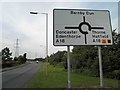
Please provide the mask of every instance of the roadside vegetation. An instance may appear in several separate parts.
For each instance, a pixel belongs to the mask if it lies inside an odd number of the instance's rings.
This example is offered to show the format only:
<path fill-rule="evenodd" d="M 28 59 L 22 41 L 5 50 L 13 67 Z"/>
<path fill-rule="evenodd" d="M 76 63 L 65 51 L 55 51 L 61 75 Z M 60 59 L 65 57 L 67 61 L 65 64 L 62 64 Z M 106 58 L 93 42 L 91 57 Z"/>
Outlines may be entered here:
<path fill-rule="evenodd" d="M 12 58 L 12 53 L 8 47 L 4 47 L 6 48 L 2 49 L 2 68 L 10 67 L 22 64 L 24 64 L 27 60 L 26 55 L 28 54 L 24 53 L 25 54 L 18 56 L 20 57 L 16 57 Z"/>
<path fill-rule="evenodd" d="M 72 52 L 70 52 L 70 59 L 71 77 L 71 87 L 74 88 L 84 87 L 87 88 L 96 88 L 100 86 L 99 75 L 99 68 L 98 51 L 98 47 L 96 46 L 73 46 Z M 67 88 L 67 52 L 65 51 L 59 51 L 53 54 L 48 57 L 47 58 L 49 64 L 48 65 L 48 74 L 46 77 L 46 66 L 44 62 L 40 70 L 33 79 L 34 80 L 31 80 L 27 86 L 27 87 L 32 88 Z M 117 88 L 119 87 L 120 81 L 120 34 L 118 34 L 114 29 L 112 33 L 113 35 L 113 45 L 111 46 L 101 46 L 102 55 L 103 81 L 104 79 L 103 83 L 104 87 Z"/>
<path fill-rule="evenodd" d="M 31 81 L 29 81 L 28 85 L 25 87 L 30 88 L 67 88 L 67 71 L 62 67 L 57 66 L 55 67 L 52 65 L 48 64 L 48 74 L 46 77 L 46 63 L 43 63 L 41 69 L 39 71 Z M 98 88 L 99 86 L 99 77 L 93 77 L 79 73 L 75 73 L 71 71 L 71 87 L 74 88 Z M 118 88 L 118 80 L 110 79 L 108 79 L 104 78 L 104 87 L 114 88 Z"/>
<path fill-rule="evenodd" d="M 73 46 L 72 53 L 71 51 L 70 56 L 71 70 L 76 73 L 80 73 L 81 75 L 81 73 L 89 76 L 99 77 L 99 66 L 98 51 L 98 47 L 96 46 Z M 113 33 L 113 45 L 111 46 L 101 46 L 102 56 L 102 57 L 103 74 L 105 78 L 118 79 L 120 80 L 120 34 L 117 33 L 116 30 L 113 30 L 112 35 Z M 51 55 L 48 59 L 49 59 L 49 63 L 52 65 L 56 66 L 60 66 L 64 67 L 65 70 L 67 70 L 67 52 L 65 51 L 59 51 Z"/>

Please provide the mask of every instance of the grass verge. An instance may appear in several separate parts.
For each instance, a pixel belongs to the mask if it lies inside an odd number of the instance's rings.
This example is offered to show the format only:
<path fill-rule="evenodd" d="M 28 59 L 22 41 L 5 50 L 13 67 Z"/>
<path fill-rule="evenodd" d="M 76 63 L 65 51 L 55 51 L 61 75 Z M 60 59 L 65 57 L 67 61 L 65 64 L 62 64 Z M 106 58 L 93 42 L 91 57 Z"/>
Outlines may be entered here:
<path fill-rule="evenodd" d="M 46 67 L 45 63 L 43 63 L 41 68 L 34 78 L 28 83 L 27 88 L 67 88 L 67 72 L 63 69 L 65 68 L 55 67 L 53 66 L 48 64 L 48 74 L 46 77 Z M 99 77 L 93 77 L 87 76 L 80 74 L 78 74 L 71 72 L 71 87 L 75 88 L 82 87 L 94 88 L 99 87 Z M 104 86 L 107 87 L 118 88 L 118 80 L 110 79 L 105 79 L 104 77 Z"/>

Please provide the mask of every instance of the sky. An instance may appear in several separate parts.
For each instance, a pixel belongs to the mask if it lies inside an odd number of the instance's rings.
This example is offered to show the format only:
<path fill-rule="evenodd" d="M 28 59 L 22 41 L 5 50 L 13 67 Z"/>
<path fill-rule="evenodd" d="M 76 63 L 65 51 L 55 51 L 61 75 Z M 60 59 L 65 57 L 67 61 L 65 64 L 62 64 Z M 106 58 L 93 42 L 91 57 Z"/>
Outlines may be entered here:
<path fill-rule="evenodd" d="M 0 13 L 1 11 L 0 18 L 0 28 L 1 26 L 0 35 L 1 35 L 0 40 L 0 50 L 1 50 L 6 47 L 9 47 L 11 51 L 13 56 L 15 56 L 16 44 L 16 39 L 18 39 L 19 49 L 19 55 L 24 55 L 22 54 L 27 53 L 27 58 L 44 57 L 46 56 L 46 19 L 45 14 L 40 14 L 42 13 L 48 13 L 48 51 L 49 55 L 50 55 L 58 51 L 58 50 L 61 51 L 66 50 L 66 47 L 64 46 L 53 46 L 53 10 L 54 8 L 69 9 L 84 9 L 103 10 L 109 10 L 110 12 L 111 17 L 112 29 L 116 29 L 117 27 L 117 33 L 118 31 L 118 0 L 114 0 L 114 2 L 112 2 L 112 0 L 109 1 L 111 2 L 97 2 L 94 0 L 90 2 L 91 1 L 88 2 L 85 0 L 87 2 L 80 2 L 80 0 L 71 0 L 68 2 L 65 0 L 61 0 L 61 2 L 55 2 L 55 0 L 51 0 L 54 2 L 49 2 L 48 0 L 42 1 L 41 2 L 37 0 L 30 0 L 29 2 L 25 2 L 27 0 L 25 0 L 22 3 L 22 0 L 18 1 L 14 0 L 11 0 L 11 2 L 7 2 L 10 0 L 5 0 L 5 1 L 0 3 Z M 30 12 L 31 11 L 35 11 L 39 13 L 39 14 L 35 15 L 31 15 Z"/>

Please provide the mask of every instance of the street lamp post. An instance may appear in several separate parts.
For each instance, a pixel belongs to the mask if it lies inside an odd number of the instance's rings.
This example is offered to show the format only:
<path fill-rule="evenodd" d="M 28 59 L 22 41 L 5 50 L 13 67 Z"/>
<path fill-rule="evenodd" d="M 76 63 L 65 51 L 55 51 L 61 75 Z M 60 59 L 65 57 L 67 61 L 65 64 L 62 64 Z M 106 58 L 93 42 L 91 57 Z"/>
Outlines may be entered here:
<path fill-rule="evenodd" d="M 42 13 L 34 12 L 30 12 L 30 14 L 42 14 L 46 15 L 46 77 L 48 74 L 48 64 L 47 66 L 48 58 L 48 13 Z"/>

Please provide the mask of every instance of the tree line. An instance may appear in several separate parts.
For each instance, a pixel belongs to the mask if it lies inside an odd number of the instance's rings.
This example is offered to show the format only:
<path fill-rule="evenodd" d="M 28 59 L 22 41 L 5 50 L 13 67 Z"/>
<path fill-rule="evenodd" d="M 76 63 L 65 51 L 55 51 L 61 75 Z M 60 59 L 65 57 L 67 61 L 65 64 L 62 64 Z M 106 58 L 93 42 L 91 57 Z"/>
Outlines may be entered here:
<path fill-rule="evenodd" d="M 10 67 L 21 64 L 25 63 L 27 59 L 26 56 L 28 54 L 24 53 L 24 54 L 17 57 L 12 58 L 12 53 L 8 47 L 4 47 L 6 48 L 2 49 L 1 53 L 2 51 L 2 68 Z"/>
<path fill-rule="evenodd" d="M 99 75 L 99 66 L 98 51 L 98 47 L 96 46 L 73 46 L 72 52 L 70 52 L 70 56 L 71 70 L 76 73 L 81 73 L 87 75 L 94 76 L 98 77 Z M 120 79 L 120 34 L 117 33 L 116 30 L 113 30 L 112 34 L 113 36 L 113 45 L 107 46 L 101 46 L 102 59 L 103 73 L 104 77 L 109 78 Z M 67 52 L 65 51 L 58 51 L 58 52 L 51 55 L 50 55 L 48 59 L 49 59 L 49 63 L 54 65 L 55 66 L 63 66 L 66 71 L 67 67 Z"/>

